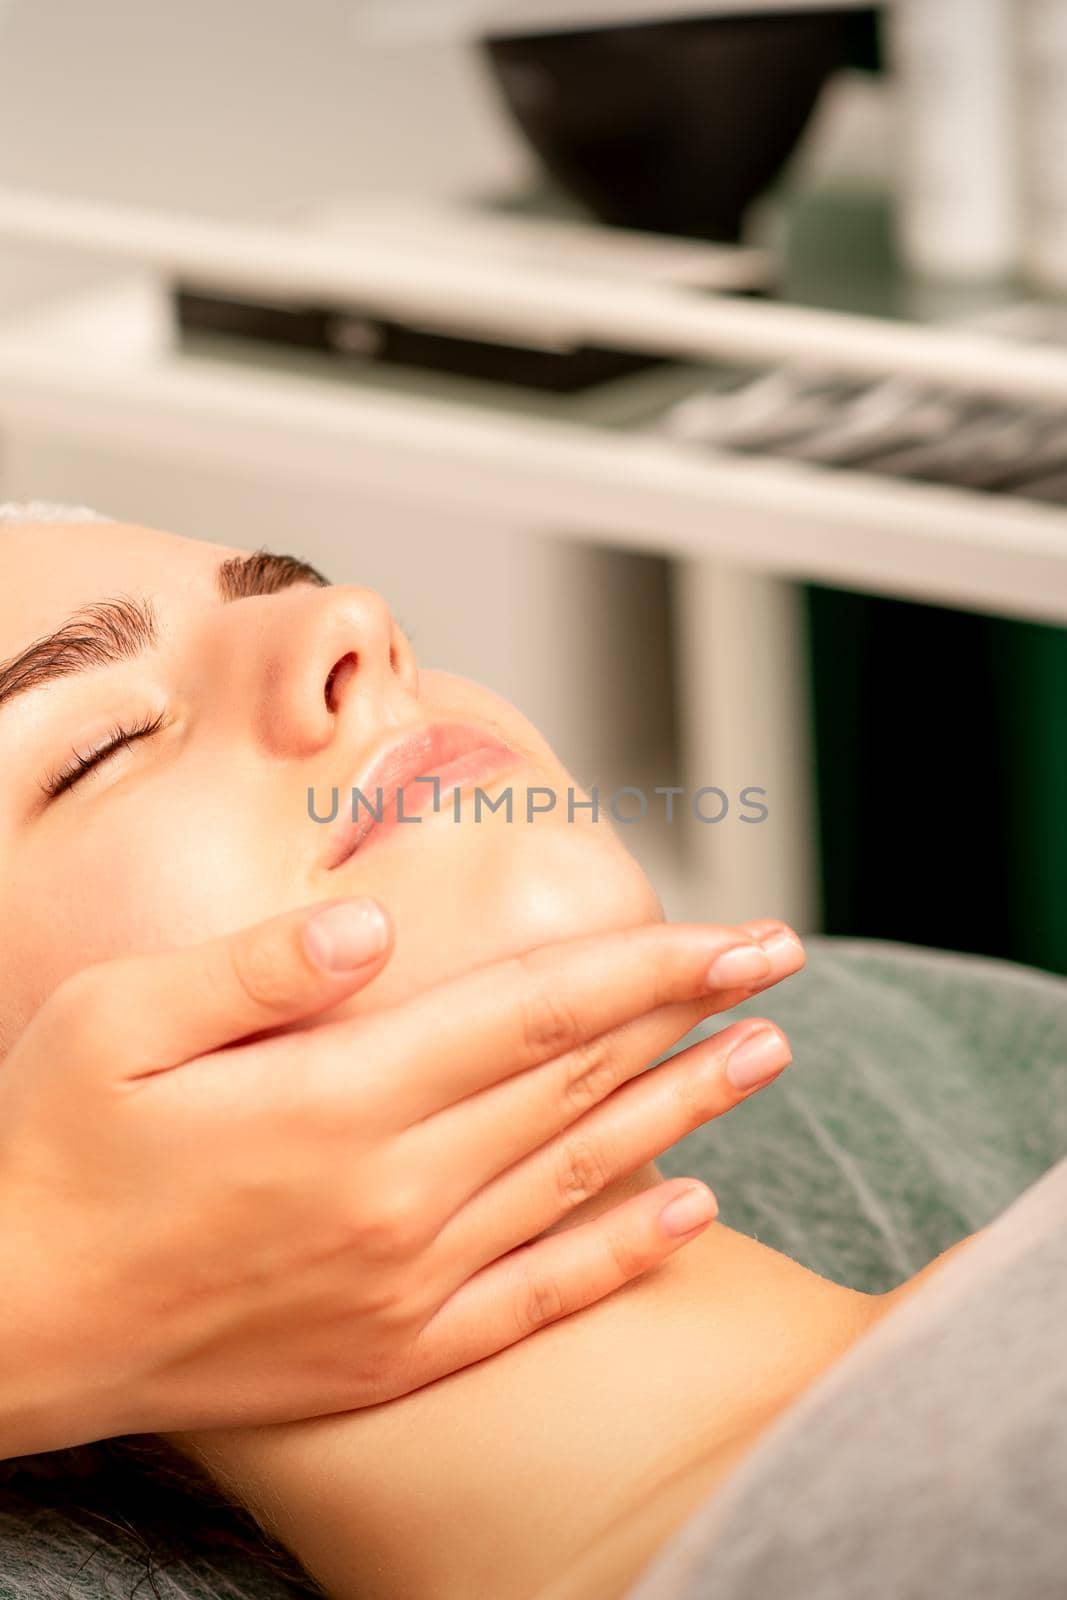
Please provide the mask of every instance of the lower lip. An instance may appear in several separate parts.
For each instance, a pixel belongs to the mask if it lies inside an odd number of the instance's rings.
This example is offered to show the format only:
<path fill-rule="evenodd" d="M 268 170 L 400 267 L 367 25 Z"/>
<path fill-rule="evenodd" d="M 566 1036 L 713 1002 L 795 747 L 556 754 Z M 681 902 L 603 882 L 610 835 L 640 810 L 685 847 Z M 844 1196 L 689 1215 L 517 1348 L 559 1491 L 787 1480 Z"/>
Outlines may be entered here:
<path fill-rule="evenodd" d="M 343 865 L 355 855 L 364 851 L 368 845 L 412 824 L 411 819 L 419 817 L 434 806 L 435 792 L 437 797 L 436 815 L 444 812 L 446 800 L 456 791 L 474 784 L 487 782 L 520 764 L 522 758 L 519 753 L 503 745 L 491 744 L 469 750 L 427 772 L 425 778 L 437 778 L 437 786 L 427 781 L 407 781 L 382 806 L 382 821 L 371 820 L 369 827 L 337 865 Z M 402 805 L 397 806 L 402 794 Z"/>

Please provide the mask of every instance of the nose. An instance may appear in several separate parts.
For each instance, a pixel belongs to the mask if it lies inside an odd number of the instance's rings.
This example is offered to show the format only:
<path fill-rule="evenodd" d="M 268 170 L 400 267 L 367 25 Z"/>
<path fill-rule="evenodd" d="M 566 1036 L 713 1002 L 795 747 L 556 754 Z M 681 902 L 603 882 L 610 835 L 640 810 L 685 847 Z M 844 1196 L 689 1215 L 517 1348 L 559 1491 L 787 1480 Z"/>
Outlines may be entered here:
<path fill-rule="evenodd" d="M 334 585 L 321 589 L 292 589 L 283 597 L 289 604 L 270 622 L 259 712 L 261 742 L 275 755 L 290 756 L 315 753 L 341 735 L 354 742 L 373 737 L 386 725 L 411 721 L 411 706 L 418 693 L 418 670 L 413 649 L 381 596 L 372 590 L 355 586 Z"/>

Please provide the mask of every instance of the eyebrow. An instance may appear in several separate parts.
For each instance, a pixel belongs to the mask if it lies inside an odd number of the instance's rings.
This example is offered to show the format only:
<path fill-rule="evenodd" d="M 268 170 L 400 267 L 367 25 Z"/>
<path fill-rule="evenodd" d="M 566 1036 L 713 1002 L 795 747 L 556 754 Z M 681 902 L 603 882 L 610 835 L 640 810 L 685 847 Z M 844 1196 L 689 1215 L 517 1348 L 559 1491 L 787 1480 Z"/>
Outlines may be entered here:
<path fill-rule="evenodd" d="M 61 678 L 135 658 L 159 643 L 159 628 L 152 600 L 122 595 L 82 606 L 55 631 L 34 641 L 7 661 L 0 662 L 0 709 L 21 694 Z M 272 594 L 301 582 L 330 587 L 329 580 L 303 559 L 261 548 L 249 554 L 225 559 L 215 570 L 215 587 L 224 604 L 248 597 Z"/>

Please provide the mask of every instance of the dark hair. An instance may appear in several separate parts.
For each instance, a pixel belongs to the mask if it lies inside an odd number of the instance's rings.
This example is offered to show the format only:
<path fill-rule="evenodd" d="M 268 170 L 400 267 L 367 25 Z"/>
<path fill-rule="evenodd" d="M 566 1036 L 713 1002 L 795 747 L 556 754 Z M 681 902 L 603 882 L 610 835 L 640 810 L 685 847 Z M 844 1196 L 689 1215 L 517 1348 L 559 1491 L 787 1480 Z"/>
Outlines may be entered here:
<path fill-rule="evenodd" d="M 324 1592 L 282 1548 L 268 1538 L 244 1509 L 230 1502 L 201 1470 L 162 1441 L 151 1436 L 134 1436 L 0 1463 L 0 1600 L 149 1600 L 307 1600 Z"/>

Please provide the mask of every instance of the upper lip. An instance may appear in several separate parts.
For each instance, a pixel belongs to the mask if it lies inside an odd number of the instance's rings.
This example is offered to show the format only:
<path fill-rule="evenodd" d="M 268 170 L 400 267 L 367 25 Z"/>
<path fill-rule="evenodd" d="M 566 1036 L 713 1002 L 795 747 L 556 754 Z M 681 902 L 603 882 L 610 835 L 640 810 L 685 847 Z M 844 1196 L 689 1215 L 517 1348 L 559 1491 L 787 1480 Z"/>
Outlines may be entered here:
<path fill-rule="evenodd" d="M 480 750 L 507 755 L 516 753 L 501 737 L 474 725 L 444 722 L 412 728 L 381 747 L 352 785 L 366 798 L 367 804 L 359 804 L 353 821 L 351 795 L 347 788 L 338 798 L 338 814 L 332 824 L 324 864 L 329 871 L 340 865 L 354 853 L 372 827 L 378 825 L 368 806 L 377 806 L 377 789 L 382 789 L 382 817 L 386 819 L 399 791 L 417 778 L 438 773 L 443 766 L 461 756 Z M 406 815 L 414 810 L 414 800 L 409 796 L 403 805 Z M 426 801 L 433 801 L 433 788 L 426 784 Z"/>

